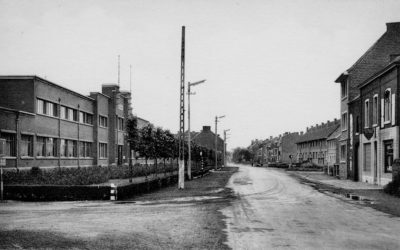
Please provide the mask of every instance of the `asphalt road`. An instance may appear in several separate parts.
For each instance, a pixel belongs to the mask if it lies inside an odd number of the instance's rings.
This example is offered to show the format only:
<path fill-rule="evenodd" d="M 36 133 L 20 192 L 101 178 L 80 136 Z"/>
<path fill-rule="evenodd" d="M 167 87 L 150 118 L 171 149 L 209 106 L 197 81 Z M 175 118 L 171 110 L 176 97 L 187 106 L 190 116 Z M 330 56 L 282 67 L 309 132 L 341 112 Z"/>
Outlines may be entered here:
<path fill-rule="evenodd" d="M 239 198 L 232 201 L 231 205 L 222 209 L 227 227 L 226 231 L 229 246 L 234 249 L 400 249 L 400 219 L 361 205 L 356 202 L 350 202 L 342 198 L 328 195 L 321 193 L 309 186 L 302 184 L 282 171 L 271 169 L 241 166 L 238 172 L 231 177 L 228 185 Z"/>

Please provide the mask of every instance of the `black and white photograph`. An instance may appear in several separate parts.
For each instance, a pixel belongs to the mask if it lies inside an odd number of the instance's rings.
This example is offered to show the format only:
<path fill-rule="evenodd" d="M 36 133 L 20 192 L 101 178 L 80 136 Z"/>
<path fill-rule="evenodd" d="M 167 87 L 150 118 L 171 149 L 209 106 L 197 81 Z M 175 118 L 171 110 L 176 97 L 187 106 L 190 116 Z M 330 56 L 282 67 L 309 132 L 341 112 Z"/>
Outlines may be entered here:
<path fill-rule="evenodd" d="M 0 249 L 216 249 L 353 250 L 400 250 L 400 1 L 395 0 L 15 0 L 0 0 Z"/>

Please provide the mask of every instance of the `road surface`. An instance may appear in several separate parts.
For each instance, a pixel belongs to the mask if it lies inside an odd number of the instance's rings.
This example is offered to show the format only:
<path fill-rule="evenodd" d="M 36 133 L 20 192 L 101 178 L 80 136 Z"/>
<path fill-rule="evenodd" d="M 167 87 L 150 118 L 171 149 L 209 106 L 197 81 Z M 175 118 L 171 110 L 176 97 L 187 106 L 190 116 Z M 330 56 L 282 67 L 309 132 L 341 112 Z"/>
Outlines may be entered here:
<path fill-rule="evenodd" d="M 309 186 L 300 183 L 283 171 L 271 169 L 241 166 L 238 172 L 231 177 L 228 186 L 233 189 L 238 198 L 233 201 L 231 206 L 225 207 L 222 211 L 225 216 L 227 238 L 229 246 L 234 249 L 400 249 L 400 221 L 398 217 L 393 217 L 370 208 L 346 201 L 340 198 L 331 196 L 321 193 Z"/>

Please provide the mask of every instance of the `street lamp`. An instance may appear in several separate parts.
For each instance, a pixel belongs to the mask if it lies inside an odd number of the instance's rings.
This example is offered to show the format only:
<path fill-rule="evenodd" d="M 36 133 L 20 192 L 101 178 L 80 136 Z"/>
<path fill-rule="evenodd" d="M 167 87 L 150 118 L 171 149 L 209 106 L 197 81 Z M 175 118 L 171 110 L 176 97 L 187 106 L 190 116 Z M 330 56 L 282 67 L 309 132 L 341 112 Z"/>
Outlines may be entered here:
<path fill-rule="evenodd" d="M 218 158 L 217 152 L 217 148 L 218 150 L 217 145 L 218 144 L 217 137 L 218 139 L 217 126 L 218 120 L 223 118 L 226 116 L 224 115 L 220 116 L 216 116 L 215 119 L 215 170 L 217 170 L 217 156 Z"/>
<path fill-rule="evenodd" d="M 190 96 L 195 94 L 196 93 L 191 93 L 190 88 L 191 90 L 191 86 L 195 86 L 205 82 L 207 80 L 203 80 L 196 82 L 192 83 L 188 82 L 188 121 L 188 178 L 190 181 L 191 177 L 191 137 L 190 120 Z"/>
<path fill-rule="evenodd" d="M 226 132 L 230 131 L 230 129 L 226 129 L 225 131 L 224 129 L 224 143 L 223 148 L 224 146 L 223 151 L 224 149 L 223 154 L 223 164 L 225 165 L 223 165 L 225 168 L 226 164 L 226 142 L 227 136 L 226 138 L 227 133 Z"/>

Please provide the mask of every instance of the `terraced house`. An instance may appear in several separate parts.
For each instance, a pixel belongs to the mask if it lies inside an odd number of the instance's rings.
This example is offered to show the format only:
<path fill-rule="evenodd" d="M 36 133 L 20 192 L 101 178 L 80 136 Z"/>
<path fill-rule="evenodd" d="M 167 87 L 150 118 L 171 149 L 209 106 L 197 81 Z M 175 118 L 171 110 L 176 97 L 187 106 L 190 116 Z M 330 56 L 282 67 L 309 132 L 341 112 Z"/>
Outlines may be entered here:
<path fill-rule="evenodd" d="M 106 165 L 111 164 L 121 164 L 128 161 L 129 151 L 124 132 L 126 121 L 131 114 L 131 96 L 129 92 L 120 91 L 118 85 L 102 85 L 102 92 L 92 92 L 89 96 L 85 96 L 37 76 L 0 76 L 0 137 L 6 140 L 7 168 L 29 168 L 34 166 L 43 167 L 78 166 Z"/>
<path fill-rule="evenodd" d="M 341 159 L 340 164 L 341 170 L 346 171 L 347 177 L 356 181 L 361 180 L 381 184 L 385 184 L 389 179 L 389 175 L 384 174 L 379 167 L 384 160 L 384 147 L 389 152 L 398 148 L 394 139 L 392 144 L 388 142 L 387 146 L 377 141 L 371 141 L 372 136 L 378 140 L 378 137 L 389 141 L 392 140 L 382 134 L 390 130 L 380 131 L 380 129 L 388 129 L 388 126 L 396 126 L 394 109 L 391 105 L 395 105 L 398 93 L 396 89 L 392 86 L 382 90 L 380 86 L 384 86 L 393 84 L 389 78 L 393 72 L 376 82 L 377 74 L 386 68 L 396 57 L 400 55 L 400 22 L 386 24 L 386 31 L 353 65 L 339 76 L 335 81 L 341 85 L 341 95 L 340 99 L 342 123 L 341 128 L 342 133 L 339 139 L 339 143 L 340 151 L 346 151 L 347 155 L 345 159 Z M 373 77 L 375 82 L 371 83 Z"/>

